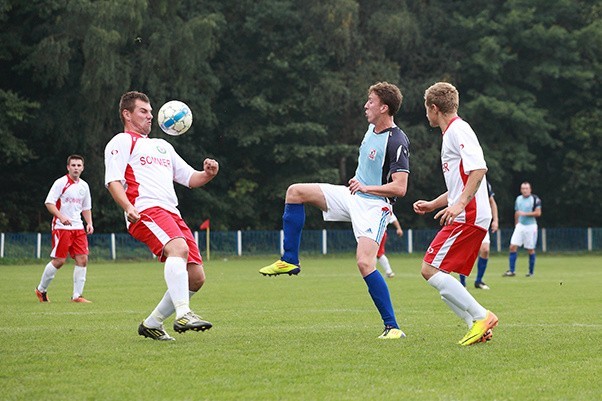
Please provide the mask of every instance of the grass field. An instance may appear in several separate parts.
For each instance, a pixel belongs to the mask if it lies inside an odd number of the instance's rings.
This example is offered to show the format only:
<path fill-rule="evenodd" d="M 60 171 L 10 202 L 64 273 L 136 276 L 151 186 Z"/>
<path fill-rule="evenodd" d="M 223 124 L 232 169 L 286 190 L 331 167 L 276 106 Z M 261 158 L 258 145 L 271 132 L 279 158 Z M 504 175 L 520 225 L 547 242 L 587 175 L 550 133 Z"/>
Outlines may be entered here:
<path fill-rule="evenodd" d="M 489 291 L 470 289 L 480 302 L 499 316 L 500 323 L 491 342 L 464 348 L 456 344 L 467 329 L 439 298 L 438 294 L 419 275 L 419 257 L 388 255 L 397 274 L 389 283 L 399 323 L 409 337 L 399 341 L 377 340 L 383 325 L 351 256 L 305 258 L 300 276 L 262 277 L 256 270 L 273 259 L 256 258 L 215 260 L 206 263 L 207 285 L 191 300 L 192 308 L 215 325 L 206 333 L 173 333 L 171 318 L 166 326 L 177 341 L 170 343 L 157 342 L 137 336 L 137 326 L 161 298 L 165 288 L 160 263 L 95 263 L 90 266 L 85 294 L 93 304 L 69 303 L 72 286 L 72 266 L 60 271 L 49 289 L 50 304 L 40 304 L 34 294 L 45 261 L 38 265 L 0 266 L 0 316 L 4 324 L 0 344 L 0 400 L 368 400 L 387 399 L 420 400 L 598 400 L 602 398 L 602 256 L 538 256 L 536 276 L 524 278 L 526 255 L 519 256 L 519 274 L 513 278 L 501 278 L 507 263 L 505 255 L 491 258 L 485 281 L 493 288 Z"/>

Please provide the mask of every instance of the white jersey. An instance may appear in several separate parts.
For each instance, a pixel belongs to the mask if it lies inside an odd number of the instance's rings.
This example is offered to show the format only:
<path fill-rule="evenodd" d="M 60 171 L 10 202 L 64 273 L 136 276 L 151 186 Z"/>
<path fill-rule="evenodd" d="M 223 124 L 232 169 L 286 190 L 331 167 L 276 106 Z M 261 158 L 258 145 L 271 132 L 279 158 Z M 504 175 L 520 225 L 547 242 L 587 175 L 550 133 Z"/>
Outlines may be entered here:
<path fill-rule="evenodd" d="M 52 204 L 56 206 L 60 213 L 69 218 L 71 225 L 63 225 L 57 217 L 53 217 L 51 225 L 52 229 L 75 230 L 84 229 L 83 222 L 81 216 L 81 211 L 91 210 L 92 206 L 90 190 L 88 184 L 80 178 L 75 182 L 68 174 L 55 181 L 50 190 L 44 204 Z"/>
<path fill-rule="evenodd" d="M 448 192 L 448 206 L 457 203 L 468 179 L 468 175 L 471 171 L 479 169 L 487 169 L 482 149 L 474 132 L 468 123 L 456 116 L 450 123 L 443 135 L 441 155 L 442 167 Z M 487 188 L 486 180 L 483 179 L 474 197 L 460 214 L 455 218 L 456 222 L 475 225 L 488 230 L 492 217 Z"/>
<path fill-rule="evenodd" d="M 110 140 L 105 149 L 105 186 L 114 181 L 119 181 L 124 185 L 128 199 L 139 213 L 151 207 L 160 207 L 176 214 L 180 215 L 177 208 L 178 202 L 173 183 L 174 181 L 188 187 L 191 177 L 195 170 L 178 155 L 171 144 L 161 138 L 152 138 L 132 132 L 118 133 Z"/>

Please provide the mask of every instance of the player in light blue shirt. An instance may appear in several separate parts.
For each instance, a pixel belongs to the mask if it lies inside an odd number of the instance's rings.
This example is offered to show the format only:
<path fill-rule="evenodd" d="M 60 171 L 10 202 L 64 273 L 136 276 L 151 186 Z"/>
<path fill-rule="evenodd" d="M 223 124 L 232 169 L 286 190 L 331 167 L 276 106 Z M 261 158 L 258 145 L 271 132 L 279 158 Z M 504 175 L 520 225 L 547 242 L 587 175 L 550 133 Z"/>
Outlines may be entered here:
<path fill-rule="evenodd" d="M 358 165 L 354 177 L 349 180 L 348 186 L 319 183 L 298 183 L 290 185 L 286 193 L 283 220 L 283 244 L 284 252 L 282 258 L 258 271 L 267 276 L 286 274 L 290 276 L 299 274 L 301 270 L 299 258 L 300 241 L 305 219 L 304 204 L 310 204 L 322 210 L 324 220 L 350 222 L 357 241 L 356 261 L 358 268 L 384 324 L 384 329 L 379 339 L 399 339 L 405 337 L 396 320 L 387 284 L 376 267 L 376 258 L 380 243 L 384 235 L 395 198 L 406 194 L 409 171 L 409 141 L 406 135 L 394 122 L 394 116 L 401 106 L 402 100 L 401 92 L 395 85 L 385 82 L 379 82 L 369 88 L 364 110 L 369 125 L 359 150 Z"/>
<path fill-rule="evenodd" d="M 528 278 L 534 274 L 534 270 L 536 257 L 535 250 L 537 242 L 538 231 L 538 227 L 536 218 L 541 216 L 541 199 L 536 195 L 531 193 L 531 186 L 529 182 L 523 182 L 521 185 L 521 194 L 516 198 L 515 205 L 515 228 L 510 241 L 509 254 L 509 270 L 503 274 L 507 277 L 512 277 L 516 275 L 515 272 L 518 246 L 523 246 L 529 252 L 529 273 L 525 274 Z"/>

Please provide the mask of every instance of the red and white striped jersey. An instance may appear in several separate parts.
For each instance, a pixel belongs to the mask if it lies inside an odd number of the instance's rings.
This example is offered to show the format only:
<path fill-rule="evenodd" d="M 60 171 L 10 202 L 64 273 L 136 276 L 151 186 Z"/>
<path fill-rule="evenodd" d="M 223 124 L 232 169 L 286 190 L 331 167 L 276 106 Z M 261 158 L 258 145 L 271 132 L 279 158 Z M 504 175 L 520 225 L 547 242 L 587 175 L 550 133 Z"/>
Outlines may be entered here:
<path fill-rule="evenodd" d="M 71 225 L 64 225 L 54 216 L 51 224 L 52 229 L 77 230 L 84 229 L 81 212 L 87 210 L 91 210 L 92 206 L 90 190 L 88 184 L 81 178 L 74 182 L 68 174 L 55 181 L 50 190 L 44 204 L 50 203 L 55 205 L 63 215 L 68 217 L 71 221 Z"/>
<path fill-rule="evenodd" d="M 476 135 L 468 123 L 457 117 L 451 121 L 443 135 L 441 155 L 442 168 L 448 192 L 448 206 L 457 203 L 468 179 L 470 171 L 487 168 L 482 149 Z M 455 218 L 456 222 L 476 225 L 488 230 L 492 216 L 488 196 L 486 180 L 483 179 L 474 197 L 460 214 Z"/>
<path fill-rule="evenodd" d="M 185 186 L 189 186 L 190 179 L 195 170 L 178 155 L 171 144 L 161 138 L 152 138 L 132 132 L 118 133 L 110 140 L 105 149 L 105 185 L 113 181 L 119 181 L 124 185 L 128 199 L 140 213 L 151 207 L 160 207 L 176 214 L 181 215 L 177 209 L 178 201 L 174 187 L 174 181 Z"/>

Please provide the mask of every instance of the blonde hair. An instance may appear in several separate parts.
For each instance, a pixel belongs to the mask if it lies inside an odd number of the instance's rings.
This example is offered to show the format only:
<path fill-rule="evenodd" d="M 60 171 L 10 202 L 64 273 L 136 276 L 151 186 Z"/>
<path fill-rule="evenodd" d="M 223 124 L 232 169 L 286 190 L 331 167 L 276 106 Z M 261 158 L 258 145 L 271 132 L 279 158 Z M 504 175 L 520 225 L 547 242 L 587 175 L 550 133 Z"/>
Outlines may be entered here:
<path fill-rule="evenodd" d="M 457 112 L 459 105 L 459 94 L 456 88 L 452 84 L 445 82 L 437 82 L 425 90 L 424 98 L 427 106 L 436 105 L 443 114 L 448 114 Z"/>

